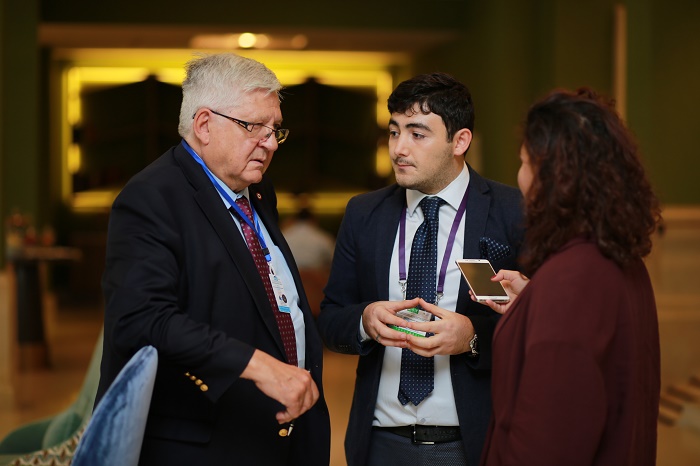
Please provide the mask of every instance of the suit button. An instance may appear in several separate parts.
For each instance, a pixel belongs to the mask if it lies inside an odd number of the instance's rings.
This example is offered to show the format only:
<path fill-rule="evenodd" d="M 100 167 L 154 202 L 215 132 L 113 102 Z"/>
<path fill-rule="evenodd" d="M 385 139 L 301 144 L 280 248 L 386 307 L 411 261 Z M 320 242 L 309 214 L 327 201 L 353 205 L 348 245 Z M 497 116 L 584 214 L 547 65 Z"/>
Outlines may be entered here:
<path fill-rule="evenodd" d="M 204 392 L 208 391 L 208 386 L 206 384 L 202 384 L 201 386 L 200 384 L 200 389 L 203 393 Z"/>
<path fill-rule="evenodd" d="M 203 381 L 201 379 L 197 379 L 195 382 L 196 385 L 198 386 L 202 385 Z"/>
<path fill-rule="evenodd" d="M 197 378 L 193 375 L 191 375 L 190 378 L 190 380 L 195 381 L 196 379 Z"/>

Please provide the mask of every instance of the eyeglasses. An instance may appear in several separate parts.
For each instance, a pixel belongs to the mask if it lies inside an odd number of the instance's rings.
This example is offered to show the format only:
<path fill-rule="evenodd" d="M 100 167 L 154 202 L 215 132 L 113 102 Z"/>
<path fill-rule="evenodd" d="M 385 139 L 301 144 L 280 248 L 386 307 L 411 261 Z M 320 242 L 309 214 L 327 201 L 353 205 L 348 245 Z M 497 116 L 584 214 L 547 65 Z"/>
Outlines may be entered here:
<path fill-rule="evenodd" d="M 258 123 L 252 123 L 228 116 L 210 109 L 211 112 L 215 114 L 223 117 L 239 125 L 252 134 L 256 126 L 261 128 L 257 129 L 256 136 L 257 136 L 263 128 L 269 129 L 271 131 L 260 138 L 260 141 L 265 141 L 273 134 L 278 144 L 282 144 L 287 138 L 289 134 L 289 129 L 274 128 Z"/>

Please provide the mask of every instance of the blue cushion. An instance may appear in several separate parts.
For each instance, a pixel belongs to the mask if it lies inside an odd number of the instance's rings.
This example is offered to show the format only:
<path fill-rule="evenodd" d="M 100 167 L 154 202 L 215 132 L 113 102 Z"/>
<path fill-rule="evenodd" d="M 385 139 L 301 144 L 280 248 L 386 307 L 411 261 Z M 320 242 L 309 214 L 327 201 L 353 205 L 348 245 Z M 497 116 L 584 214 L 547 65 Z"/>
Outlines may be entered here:
<path fill-rule="evenodd" d="M 77 448 L 72 464 L 74 466 L 122 466 L 137 465 L 140 453 L 157 367 L 157 351 L 151 345 L 140 349 L 123 368 L 95 409 Z"/>

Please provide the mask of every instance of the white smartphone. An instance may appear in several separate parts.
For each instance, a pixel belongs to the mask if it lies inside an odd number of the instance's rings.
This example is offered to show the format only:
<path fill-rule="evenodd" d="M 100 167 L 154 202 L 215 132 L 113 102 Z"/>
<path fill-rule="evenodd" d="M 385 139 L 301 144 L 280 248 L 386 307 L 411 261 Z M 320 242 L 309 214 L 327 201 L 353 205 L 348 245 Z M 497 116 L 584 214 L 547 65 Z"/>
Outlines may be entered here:
<path fill-rule="evenodd" d="M 493 282 L 489 279 L 495 275 L 495 272 L 489 261 L 485 259 L 458 259 L 456 262 L 464 278 L 479 302 L 490 300 L 501 303 L 508 302 L 510 299 L 501 283 L 499 282 Z"/>

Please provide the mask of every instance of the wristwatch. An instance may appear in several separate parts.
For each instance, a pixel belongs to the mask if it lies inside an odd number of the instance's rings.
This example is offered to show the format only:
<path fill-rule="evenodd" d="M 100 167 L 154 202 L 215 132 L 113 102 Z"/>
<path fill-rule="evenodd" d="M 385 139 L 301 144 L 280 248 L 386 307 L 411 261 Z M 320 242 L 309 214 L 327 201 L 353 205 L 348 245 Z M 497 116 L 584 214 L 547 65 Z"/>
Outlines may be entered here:
<path fill-rule="evenodd" d="M 470 356 L 475 356 L 479 354 L 478 351 L 478 340 L 476 332 L 470 341 L 469 340 L 469 344 L 471 351 Z"/>

